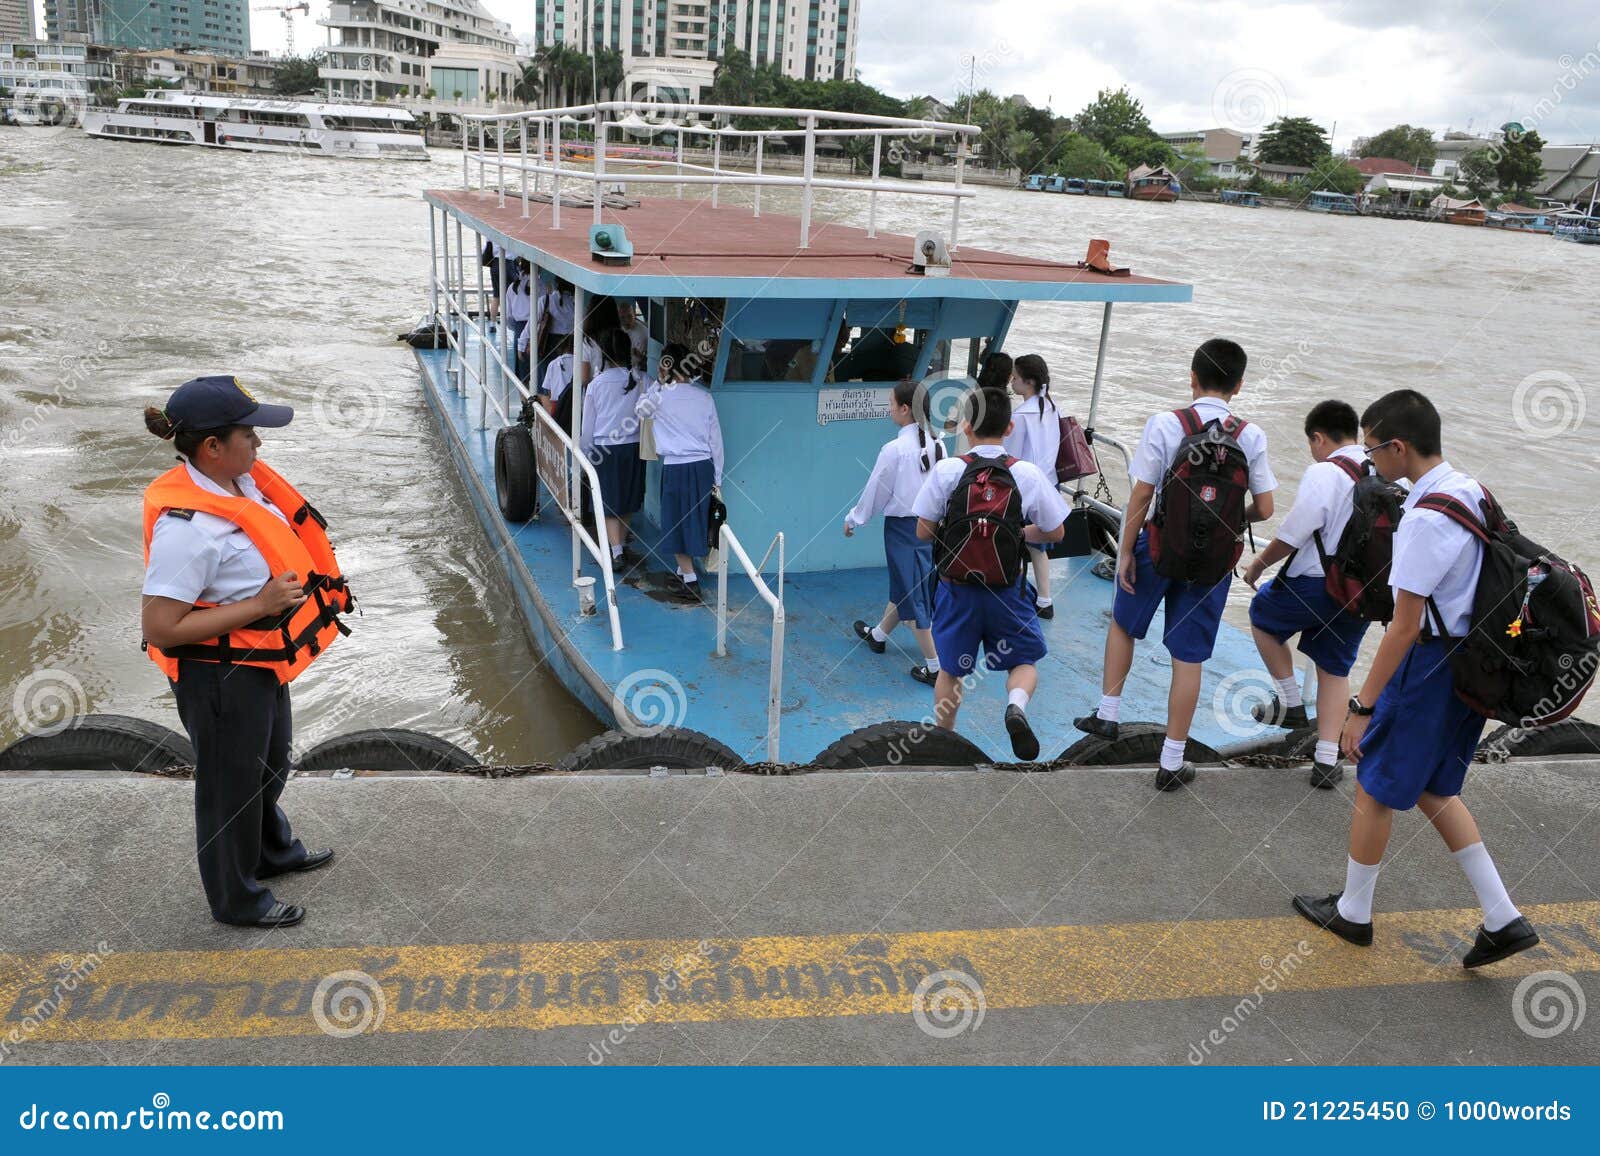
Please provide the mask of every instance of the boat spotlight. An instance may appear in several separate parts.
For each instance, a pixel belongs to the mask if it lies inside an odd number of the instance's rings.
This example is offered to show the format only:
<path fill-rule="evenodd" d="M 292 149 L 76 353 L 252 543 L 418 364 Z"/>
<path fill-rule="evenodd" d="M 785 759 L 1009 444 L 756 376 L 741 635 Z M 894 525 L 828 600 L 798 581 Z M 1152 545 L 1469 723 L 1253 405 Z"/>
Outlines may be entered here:
<path fill-rule="evenodd" d="M 947 276 L 950 271 L 950 259 L 945 242 L 940 234 L 931 230 L 924 230 L 917 233 L 914 240 L 911 267 L 910 271 L 924 276 Z"/>
<path fill-rule="evenodd" d="M 622 226 L 617 224 L 591 225 L 589 236 L 591 258 L 599 263 L 611 265 L 631 265 L 633 249 Z"/>

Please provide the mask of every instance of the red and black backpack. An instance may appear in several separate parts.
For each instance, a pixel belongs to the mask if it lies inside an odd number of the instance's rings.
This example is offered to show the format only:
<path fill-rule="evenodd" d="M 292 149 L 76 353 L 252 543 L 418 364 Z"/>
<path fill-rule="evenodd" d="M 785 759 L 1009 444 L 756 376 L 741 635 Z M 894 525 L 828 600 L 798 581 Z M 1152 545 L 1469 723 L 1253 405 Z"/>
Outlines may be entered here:
<path fill-rule="evenodd" d="M 1021 496 L 1011 469 L 1019 460 L 1009 455 L 987 457 L 968 452 L 959 459 L 966 464 L 950 498 L 934 544 L 938 574 L 947 580 L 1003 588 L 1018 584 L 1027 557 L 1023 534 L 1025 524 Z"/>
<path fill-rule="evenodd" d="M 1542 727 L 1567 717 L 1579 704 L 1595 678 L 1600 656 L 1600 615 L 1591 581 L 1581 570 L 1523 535 L 1485 488 L 1480 512 L 1475 512 L 1458 499 L 1443 493 L 1426 493 L 1414 508 L 1442 513 L 1473 534 L 1483 545 L 1483 556 L 1467 636 L 1451 640 L 1450 662 L 1457 696 L 1482 715 L 1519 727 Z M 1430 596 L 1426 608 L 1438 637 L 1448 637 L 1441 613 Z"/>
<path fill-rule="evenodd" d="M 1163 480 L 1148 541 L 1152 564 L 1158 573 L 1175 580 L 1212 586 L 1231 574 L 1244 549 L 1245 509 L 1249 493 L 1249 462 L 1237 439 L 1248 423 L 1232 415 L 1205 421 L 1193 407 L 1174 411 L 1184 436 Z"/>
<path fill-rule="evenodd" d="M 1358 463 L 1346 457 L 1334 456 L 1326 460 L 1338 466 L 1353 482 L 1351 514 L 1332 553 L 1327 551 L 1319 529 L 1312 534 L 1322 564 L 1327 593 L 1341 609 L 1364 620 L 1388 623 L 1394 615 L 1394 600 L 1390 582 L 1394 534 L 1401 518 L 1406 491 L 1378 475 L 1369 460 Z"/>

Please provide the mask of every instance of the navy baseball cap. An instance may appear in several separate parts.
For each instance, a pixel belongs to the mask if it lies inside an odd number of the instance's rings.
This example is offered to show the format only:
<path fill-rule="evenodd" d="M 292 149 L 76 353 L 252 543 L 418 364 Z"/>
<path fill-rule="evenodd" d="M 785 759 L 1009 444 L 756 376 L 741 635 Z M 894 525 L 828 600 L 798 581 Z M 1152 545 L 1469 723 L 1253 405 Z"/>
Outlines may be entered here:
<path fill-rule="evenodd" d="M 176 431 L 195 431 L 216 429 L 232 425 L 259 427 L 284 427 L 292 421 L 292 407 L 259 403 L 233 375 L 214 375 L 192 379 L 175 389 L 163 412 Z"/>

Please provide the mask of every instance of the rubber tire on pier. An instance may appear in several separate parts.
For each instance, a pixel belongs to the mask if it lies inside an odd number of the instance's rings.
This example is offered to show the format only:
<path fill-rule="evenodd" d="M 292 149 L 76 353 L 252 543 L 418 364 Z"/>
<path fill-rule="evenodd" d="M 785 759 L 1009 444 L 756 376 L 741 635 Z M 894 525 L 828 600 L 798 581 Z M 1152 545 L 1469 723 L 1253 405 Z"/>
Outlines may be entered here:
<path fill-rule="evenodd" d="M 671 769 L 697 769 L 715 766 L 730 771 L 745 767 L 745 761 L 730 748 L 707 735 L 689 728 L 667 727 L 652 735 L 636 735 L 614 730 L 607 731 L 581 744 L 559 761 L 558 768 L 563 771 L 646 770 L 659 766 Z"/>
<path fill-rule="evenodd" d="M 1113 741 L 1089 734 L 1063 751 L 1056 762 L 1080 766 L 1155 765 L 1159 759 L 1165 735 L 1164 724 L 1134 722 L 1122 724 L 1118 738 Z M 1215 750 L 1190 738 L 1187 745 L 1186 760 L 1199 765 L 1220 763 L 1223 759 Z"/>
<path fill-rule="evenodd" d="M 1303 760 L 1309 762 L 1314 760 L 1315 748 L 1320 736 L 1315 725 L 1290 732 L 1277 749 L 1266 752 Z"/>
<path fill-rule="evenodd" d="M 501 514 L 508 522 L 519 523 L 526 522 L 533 516 L 536 506 L 536 475 L 533 444 L 530 430 L 518 424 L 501 428 L 496 435 L 494 463 L 496 493 Z"/>
<path fill-rule="evenodd" d="M 479 765 L 478 759 L 455 744 L 419 731 L 403 728 L 373 728 L 333 737 L 315 745 L 305 752 L 295 765 L 299 771 L 308 772 L 348 769 L 375 771 L 450 771 Z"/>
<path fill-rule="evenodd" d="M 1097 509 L 1087 508 L 1086 512 L 1091 557 L 1097 554 L 1115 558 L 1118 551 L 1120 528 L 1114 520 Z M 1055 543 L 1047 549 L 1047 555 L 1052 558 L 1072 556 L 1059 552 L 1064 543 Z"/>
<path fill-rule="evenodd" d="M 128 772 L 151 772 L 195 763 L 195 754 L 188 739 L 170 728 L 140 718 L 110 714 L 92 714 L 75 717 L 60 733 L 24 736 L 0 752 L 0 770 L 110 770 Z"/>
<path fill-rule="evenodd" d="M 812 765 L 822 770 L 837 770 L 904 766 L 953 767 L 969 768 L 978 765 L 991 765 L 995 760 L 981 748 L 955 732 L 917 722 L 889 721 L 863 727 L 838 739 L 812 760 Z"/>
<path fill-rule="evenodd" d="M 1478 749 L 1479 761 L 1499 762 L 1511 757 L 1545 757 L 1561 755 L 1600 755 L 1600 726 L 1577 719 L 1567 719 L 1546 727 L 1523 729 L 1504 724 L 1481 742 Z"/>

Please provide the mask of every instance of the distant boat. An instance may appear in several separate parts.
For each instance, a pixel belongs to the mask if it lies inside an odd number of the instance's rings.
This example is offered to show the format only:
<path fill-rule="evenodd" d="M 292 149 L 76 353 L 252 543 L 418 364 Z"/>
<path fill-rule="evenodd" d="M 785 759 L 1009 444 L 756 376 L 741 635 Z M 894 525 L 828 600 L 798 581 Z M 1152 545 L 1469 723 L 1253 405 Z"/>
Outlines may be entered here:
<path fill-rule="evenodd" d="M 1050 179 L 1049 174 L 1039 173 L 1035 173 L 1028 176 L 1023 186 L 1024 191 L 1044 191 L 1045 182 Z"/>
<path fill-rule="evenodd" d="M 1087 191 L 1087 184 L 1085 180 L 1080 178 L 1068 178 L 1065 183 L 1064 193 L 1071 195 L 1084 195 Z"/>
<path fill-rule="evenodd" d="M 1443 220 L 1447 223 L 1470 226 L 1482 226 L 1486 224 L 1487 208 L 1479 201 L 1474 199 L 1466 202 L 1451 202 L 1444 207 L 1442 214 Z"/>
<path fill-rule="evenodd" d="M 1550 234 L 1555 230 L 1555 214 L 1544 210 L 1530 208 L 1512 203 L 1507 203 L 1487 213 L 1485 223 L 1487 227 L 1503 229 L 1507 231 Z"/>
<path fill-rule="evenodd" d="M 1063 193 L 1065 190 L 1065 178 L 1059 175 L 1052 175 L 1047 179 L 1044 191 L 1054 193 Z"/>
<path fill-rule="evenodd" d="M 1178 199 L 1179 184 L 1175 175 L 1163 166 L 1142 165 L 1127 173 L 1127 196 L 1131 199 L 1158 202 L 1172 202 Z"/>
<path fill-rule="evenodd" d="M 1577 212 L 1569 212 L 1557 215 L 1554 227 L 1554 235 L 1556 239 L 1584 244 L 1600 244 L 1600 217 L 1592 216 Z"/>
<path fill-rule="evenodd" d="M 1120 198 L 1126 196 L 1126 187 L 1123 182 L 1117 181 L 1111 181 L 1106 183 L 1106 196 Z"/>
<path fill-rule="evenodd" d="M 1220 203 L 1243 207 L 1261 207 L 1260 195 L 1256 192 L 1236 189 L 1223 189 L 1220 193 Z"/>
<path fill-rule="evenodd" d="M 1360 212 L 1355 196 L 1330 190 L 1318 190 L 1310 194 L 1305 206 L 1310 211 L 1326 213 L 1355 215 Z"/>
<path fill-rule="evenodd" d="M 1108 182 L 1103 180 L 1091 179 L 1085 182 L 1085 191 L 1087 195 L 1094 196 L 1108 196 Z"/>

